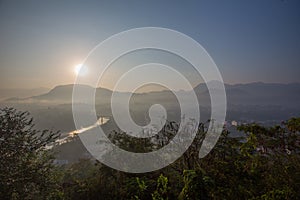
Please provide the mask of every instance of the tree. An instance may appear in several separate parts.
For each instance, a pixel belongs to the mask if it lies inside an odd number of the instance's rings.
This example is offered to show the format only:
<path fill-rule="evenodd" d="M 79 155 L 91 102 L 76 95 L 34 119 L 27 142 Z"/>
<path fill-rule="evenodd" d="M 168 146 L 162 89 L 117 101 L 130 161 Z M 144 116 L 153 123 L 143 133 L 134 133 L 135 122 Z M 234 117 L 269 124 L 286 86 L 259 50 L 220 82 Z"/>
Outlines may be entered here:
<path fill-rule="evenodd" d="M 206 189 L 206 188 L 209 184 L 211 182 L 210 177 L 206 176 L 203 170 L 201 169 L 197 169 L 199 170 L 184 170 L 183 176 L 184 178 L 184 186 L 180 194 L 178 199 L 183 200 L 203 199 L 208 199 L 208 193 Z"/>
<path fill-rule="evenodd" d="M 30 116 L 28 112 L 22 112 L 15 109 L 6 107 L 0 109 L 0 189 L 0 199 L 44 199 L 54 197 L 57 199 L 60 195 L 57 178 L 53 164 L 53 156 L 46 148 L 47 145 L 51 145 L 59 137 L 59 133 L 46 130 L 40 131 L 34 129 L 33 119 Z"/>
<path fill-rule="evenodd" d="M 161 174 L 158 178 L 157 181 L 157 187 L 155 191 L 151 194 L 153 200 L 168 200 L 168 191 L 170 188 L 168 186 L 168 178 Z"/>

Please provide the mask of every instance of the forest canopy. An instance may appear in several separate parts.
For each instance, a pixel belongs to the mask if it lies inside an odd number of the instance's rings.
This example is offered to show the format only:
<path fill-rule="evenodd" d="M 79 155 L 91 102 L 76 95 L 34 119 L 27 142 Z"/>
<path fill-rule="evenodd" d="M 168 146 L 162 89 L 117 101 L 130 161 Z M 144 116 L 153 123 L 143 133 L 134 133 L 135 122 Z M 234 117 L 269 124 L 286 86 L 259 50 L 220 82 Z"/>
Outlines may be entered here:
<path fill-rule="evenodd" d="M 293 118 L 271 127 L 265 127 L 255 123 L 240 125 L 237 130 L 244 133 L 244 137 L 230 137 L 226 126 L 217 144 L 211 152 L 203 159 L 198 159 L 198 152 L 207 131 L 207 123 L 200 123 L 197 135 L 193 143 L 183 156 L 169 166 L 155 172 L 140 174 L 129 174 L 112 169 L 94 160 L 81 160 L 76 163 L 62 166 L 54 165 L 53 160 L 55 156 L 54 152 L 45 147 L 51 144 L 59 137 L 59 133 L 46 130 L 35 130 L 33 121 L 28 112 L 22 112 L 12 108 L 1 108 L 0 113 L 0 199 L 150 199 L 154 200 L 173 199 L 300 199 L 300 118 Z M 116 132 L 110 135 L 110 140 L 123 148 L 133 151 L 145 151 L 154 150 L 162 146 L 144 140 L 131 140 L 126 133 Z M 176 132 L 176 127 L 169 122 L 159 134 L 171 138 Z"/>

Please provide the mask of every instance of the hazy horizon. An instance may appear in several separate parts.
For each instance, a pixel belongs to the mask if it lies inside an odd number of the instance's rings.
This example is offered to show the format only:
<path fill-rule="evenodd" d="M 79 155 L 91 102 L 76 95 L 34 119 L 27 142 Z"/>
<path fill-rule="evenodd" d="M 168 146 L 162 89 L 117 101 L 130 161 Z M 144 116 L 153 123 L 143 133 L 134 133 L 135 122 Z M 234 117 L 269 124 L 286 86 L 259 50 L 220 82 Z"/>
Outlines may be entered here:
<path fill-rule="evenodd" d="M 19 87 L 11 88 L 10 87 L 2 88 L 0 86 L 0 90 L 34 90 L 38 89 L 51 90 L 58 86 L 62 86 L 73 85 L 76 83 L 72 82 L 71 82 L 69 83 L 55 84 L 51 86 L 47 87 L 48 86 L 41 86 L 25 88 L 24 87 L 17 88 Z M 262 83 L 265 84 L 300 84 L 300 81 L 288 82 L 273 82 L 257 81 L 254 81 L 250 82 L 244 82 L 230 83 L 224 82 L 225 85 L 231 85 L 248 84 Z M 146 86 L 142 86 L 143 88 L 146 87 L 148 88 L 145 90 L 150 92 L 153 91 L 157 91 L 161 90 L 162 86 L 157 86 L 157 87 L 150 85 L 150 87 L 149 88 L 147 84 Z M 101 88 L 111 90 L 113 90 L 113 88 L 110 88 L 98 86 L 97 88 Z M 195 87 L 200 84 L 207 84 L 204 82 L 200 82 L 197 84 L 192 86 Z M 124 90 L 119 91 L 122 92 L 129 92 L 131 91 Z M 92 87 L 91 85 L 90 87 Z"/>

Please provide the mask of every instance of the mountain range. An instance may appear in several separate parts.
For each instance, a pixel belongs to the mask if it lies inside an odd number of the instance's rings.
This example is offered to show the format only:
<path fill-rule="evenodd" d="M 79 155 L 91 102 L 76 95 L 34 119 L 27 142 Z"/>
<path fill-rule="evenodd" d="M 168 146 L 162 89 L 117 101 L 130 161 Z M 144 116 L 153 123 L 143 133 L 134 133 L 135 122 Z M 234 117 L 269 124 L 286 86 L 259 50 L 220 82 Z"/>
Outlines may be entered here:
<path fill-rule="evenodd" d="M 266 83 L 256 82 L 258 83 L 240 84 L 231 85 L 225 84 L 227 99 L 227 109 L 226 120 L 230 121 L 234 120 L 242 122 L 260 122 L 272 124 L 294 117 L 300 116 L 300 83 L 282 84 L 274 83 Z M 46 129 L 51 129 L 65 131 L 71 131 L 75 129 L 72 111 L 72 94 L 74 85 L 61 85 L 39 95 L 23 98 L 10 98 L 0 102 L 0 107 L 8 106 L 12 106 L 20 110 L 25 110 L 30 112 L 34 118 L 37 128 Z M 143 125 L 147 124 L 149 118 L 148 111 L 152 104 L 161 104 L 167 111 L 167 119 L 176 121 L 180 120 L 181 110 L 177 99 L 173 92 L 166 90 L 164 91 L 156 91 L 144 93 L 133 93 L 129 103 L 130 114 L 133 120 L 138 124 Z M 112 119 L 111 103 L 112 91 L 104 88 L 96 88 L 95 105 L 97 116 L 104 116 Z M 196 94 L 199 102 L 201 115 L 201 120 L 205 121 L 210 118 L 210 96 L 206 84 L 202 83 L 193 88 Z M 79 85 L 79 89 L 94 90 L 92 87 L 85 85 Z M 111 131 L 116 129 L 116 128 L 112 120 L 107 125 Z M 178 93 L 187 94 L 192 91 L 175 91 Z M 118 94 L 126 96 L 131 93 L 122 92 L 118 92 Z M 84 101 L 85 96 L 78 101 Z M 210 84 L 214 90 L 214 84 Z M 118 103 L 124 103 L 121 99 Z"/>
<path fill-rule="evenodd" d="M 240 84 L 231 85 L 229 84 L 225 84 L 227 100 L 228 105 L 259 105 L 263 106 L 268 105 L 273 105 L 288 107 L 299 107 L 300 103 L 300 83 L 281 84 L 279 83 L 270 83 L 254 82 L 256 83 Z M 56 104 L 68 104 L 72 102 L 73 84 L 61 85 L 56 87 L 45 93 L 38 95 L 25 98 L 11 98 L 4 100 L 8 103 L 19 103 L 28 102 Z M 152 91 L 154 92 L 142 93 L 134 93 L 132 98 L 138 101 L 144 101 L 148 102 L 150 100 L 170 101 L 174 98 L 174 94 L 170 91 Z M 104 104 L 109 103 L 112 93 L 110 89 L 100 88 L 96 88 L 96 104 Z M 199 102 L 203 102 L 205 105 L 209 103 L 209 92 L 205 83 L 202 83 L 193 88 L 199 99 Z M 85 85 L 79 85 L 80 89 L 92 90 L 95 88 Z M 122 91 L 118 93 L 122 95 Z M 189 91 L 181 91 L 184 92 L 191 92 Z M 124 95 L 129 93 L 123 93 Z"/>

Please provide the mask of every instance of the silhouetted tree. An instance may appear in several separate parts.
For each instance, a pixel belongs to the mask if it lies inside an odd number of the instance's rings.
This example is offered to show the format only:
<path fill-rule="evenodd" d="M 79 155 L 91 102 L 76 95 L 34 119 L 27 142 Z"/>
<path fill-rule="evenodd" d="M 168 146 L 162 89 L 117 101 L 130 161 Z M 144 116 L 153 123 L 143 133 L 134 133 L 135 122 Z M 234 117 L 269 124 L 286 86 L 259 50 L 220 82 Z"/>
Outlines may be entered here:
<path fill-rule="evenodd" d="M 53 165 L 52 155 L 46 149 L 46 145 L 49 145 L 55 141 L 59 136 L 58 132 L 54 132 L 46 130 L 42 131 L 36 130 L 34 128 L 33 119 L 29 117 L 29 113 L 18 111 L 13 108 L 2 108 L 0 111 L 0 199 L 44 199 L 52 197 L 59 198 L 60 194 L 59 189 L 59 183 L 55 174 L 55 169 Z"/>

